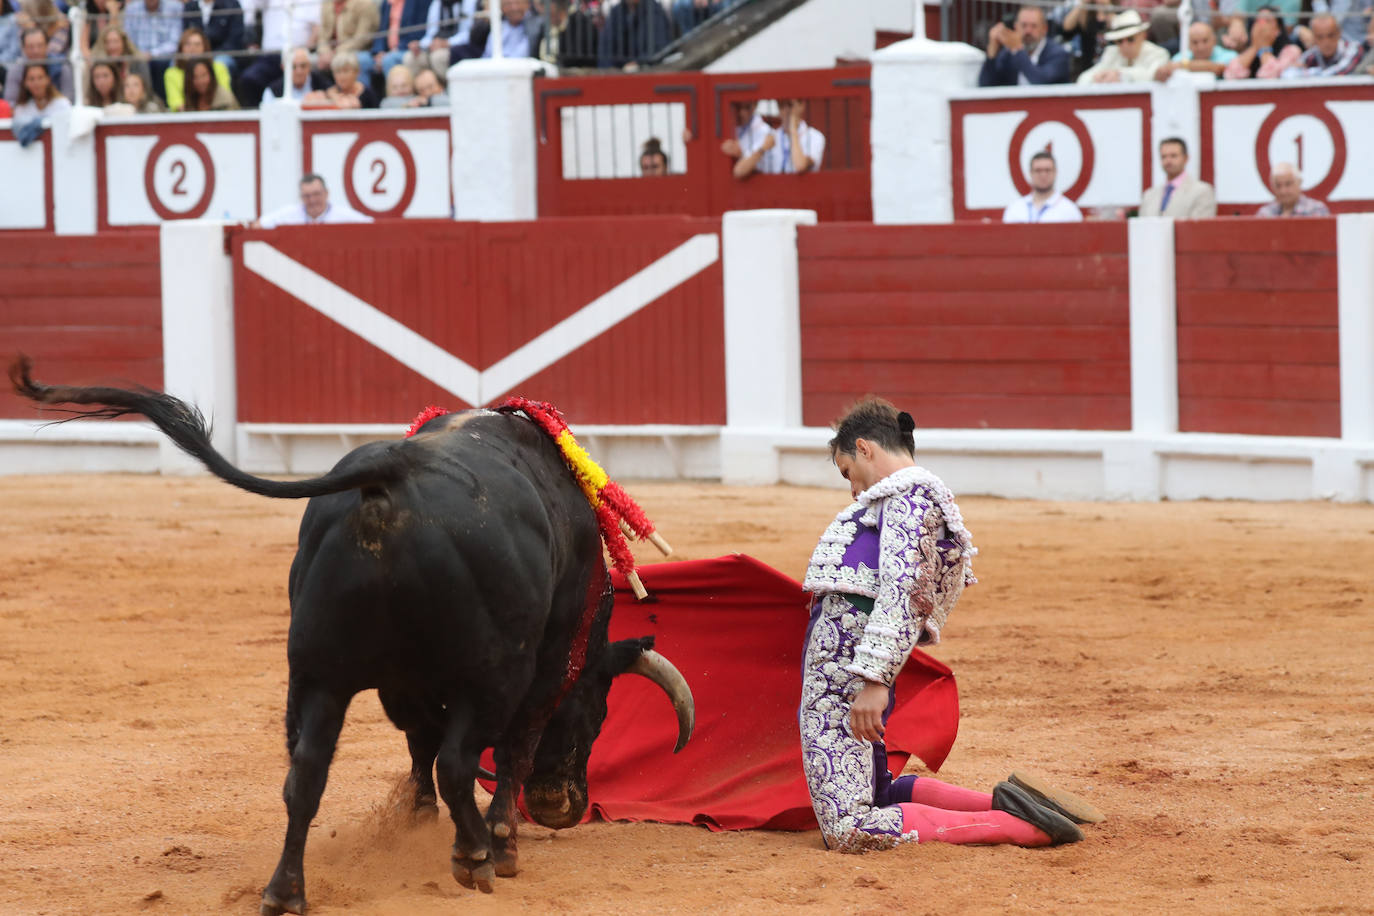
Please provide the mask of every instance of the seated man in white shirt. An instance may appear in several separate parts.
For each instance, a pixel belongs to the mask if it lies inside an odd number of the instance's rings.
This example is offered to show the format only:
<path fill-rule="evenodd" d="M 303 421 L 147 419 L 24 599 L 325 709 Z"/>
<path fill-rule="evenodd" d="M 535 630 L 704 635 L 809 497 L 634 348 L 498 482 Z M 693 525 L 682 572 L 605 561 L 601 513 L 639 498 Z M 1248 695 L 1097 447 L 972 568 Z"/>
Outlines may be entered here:
<path fill-rule="evenodd" d="M 312 173 L 304 176 L 300 183 L 300 203 L 286 206 L 263 216 L 252 224 L 253 228 L 270 229 L 285 225 L 308 225 L 354 223 L 371 223 L 372 219 L 345 206 L 331 204 L 325 183 L 321 176 Z"/>
<path fill-rule="evenodd" d="M 1081 222 L 1083 218 L 1079 209 L 1074 203 L 1055 191 L 1057 168 L 1052 154 L 1046 151 L 1039 151 L 1032 156 L 1029 168 L 1032 192 L 1008 205 L 1004 210 L 1003 223 L 1050 223 Z"/>
<path fill-rule="evenodd" d="M 819 171 L 825 150 L 826 140 L 823 134 L 806 123 L 804 119 L 806 103 L 803 99 L 778 99 L 780 125 L 774 132 L 774 143 L 760 164 L 759 171 L 770 174 L 800 174 L 813 171 Z"/>

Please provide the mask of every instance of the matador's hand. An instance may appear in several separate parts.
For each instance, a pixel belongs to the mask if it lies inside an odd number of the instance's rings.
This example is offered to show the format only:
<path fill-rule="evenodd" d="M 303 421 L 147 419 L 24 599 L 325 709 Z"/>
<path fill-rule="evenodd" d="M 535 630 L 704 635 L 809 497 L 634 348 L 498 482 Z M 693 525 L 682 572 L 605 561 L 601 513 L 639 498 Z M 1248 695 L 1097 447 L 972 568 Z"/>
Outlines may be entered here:
<path fill-rule="evenodd" d="M 861 740 L 876 742 L 881 740 L 885 729 L 882 720 L 889 698 L 889 688 L 882 684 L 870 681 L 865 684 L 851 705 L 850 724 L 852 733 Z"/>

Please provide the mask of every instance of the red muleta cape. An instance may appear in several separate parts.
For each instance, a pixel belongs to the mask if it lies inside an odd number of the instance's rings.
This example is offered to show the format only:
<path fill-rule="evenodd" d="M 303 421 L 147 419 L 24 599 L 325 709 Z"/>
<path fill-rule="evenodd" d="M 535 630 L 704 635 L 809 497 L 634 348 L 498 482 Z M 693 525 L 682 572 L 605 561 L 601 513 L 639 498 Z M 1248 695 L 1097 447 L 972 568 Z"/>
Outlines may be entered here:
<path fill-rule="evenodd" d="M 764 829 L 805 830 L 817 828 L 804 778 L 797 721 L 803 641 L 808 618 L 807 597 L 799 583 L 751 557 L 739 554 L 706 560 L 659 563 L 638 568 L 651 600 L 637 603 L 622 575 L 612 573 L 617 593 L 610 629 L 610 640 L 654 635 L 657 649 L 679 668 L 693 691 L 696 710 L 695 734 L 680 754 L 671 753 L 677 737 L 676 717 L 661 689 L 641 677 L 617 677 L 608 698 L 608 714 L 588 766 L 589 819 L 700 824 L 714 830 Z M 897 703 L 885 733 L 890 766 L 897 775 L 912 754 L 936 772 L 956 741 L 959 714 L 957 688 L 950 668 L 916 649 L 897 679 Z"/>

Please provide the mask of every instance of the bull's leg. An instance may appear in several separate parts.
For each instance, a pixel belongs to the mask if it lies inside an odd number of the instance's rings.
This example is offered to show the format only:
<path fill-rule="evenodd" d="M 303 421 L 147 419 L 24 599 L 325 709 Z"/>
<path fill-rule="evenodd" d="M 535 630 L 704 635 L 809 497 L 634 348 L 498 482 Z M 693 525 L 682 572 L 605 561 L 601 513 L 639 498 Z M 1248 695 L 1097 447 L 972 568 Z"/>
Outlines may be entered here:
<path fill-rule="evenodd" d="M 429 821 L 438 816 L 436 788 L 433 773 L 436 759 L 441 743 L 441 736 L 438 731 L 428 728 L 421 728 L 405 732 L 412 761 L 411 781 L 415 789 L 414 812 L 417 817 L 422 817 Z"/>
<path fill-rule="evenodd" d="M 407 700 L 404 696 L 385 690 L 379 690 L 379 698 L 390 720 L 405 733 L 412 761 L 410 778 L 414 791 L 414 811 L 417 816 L 433 819 L 438 813 L 436 788 L 433 776 L 435 761 L 443 737 L 440 725 L 423 707 Z"/>
<path fill-rule="evenodd" d="M 503 877 L 514 877 L 518 872 L 517 827 L 519 818 L 517 803 L 520 788 L 531 772 L 538 735 L 534 735 L 504 743 L 495 749 L 495 758 L 498 781 L 485 819 L 490 829 L 496 875 Z"/>
<path fill-rule="evenodd" d="M 305 913 L 303 856 L 309 825 L 317 812 L 350 697 L 336 695 L 318 688 L 304 688 L 292 681 L 288 703 L 288 747 L 291 757 L 291 765 L 282 792 L 289 817 L 283 850 L 277 869 L 263 893 L 260 912 L 264 916 L 278 916 L 283 912 Z"/>
<path fill-rule="evenodd" d="M 449 705 L 449 715 L 436 763 L 439 791 L 448 807 L 456 829 L 455 840 L 451 855 L 451 868 L 454 879 L 467 888 L 475 888 L 490 894 L 494 888 L 495 870 L 492 860 L 490 834 L 475 801 L 474 790 L 481 748 L 473 735 L 473 713 L 470 705 L 466 701 Z"/>

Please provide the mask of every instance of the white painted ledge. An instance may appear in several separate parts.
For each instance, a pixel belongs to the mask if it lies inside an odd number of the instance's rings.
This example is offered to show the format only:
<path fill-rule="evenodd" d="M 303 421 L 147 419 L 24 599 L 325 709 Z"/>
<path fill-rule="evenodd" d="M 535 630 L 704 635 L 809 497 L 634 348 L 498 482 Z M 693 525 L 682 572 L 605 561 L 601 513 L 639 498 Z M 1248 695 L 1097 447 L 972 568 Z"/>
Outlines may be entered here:
<path fill-rule="evenodd" d="M 683 425 L 659 424 L 618 426 L 583 424 L 570 427 L 578 441 L 613 477 L 623 479 L 717 479 L 721 476 L 719 440 L 722 427 L 711 425 Z M 401 438 L 408 424 L 281 424 L 245 423 L 238 426 L 237 449 L 243 469 L 256 474 L 319 474 L 328 470 L 349 451 L 368 442 Z"/>
<path fill-rule="evenodd" d="M 1017 430 L 931 430 L 917 430 L 917 461 L 935 471 L 959 494 L 1059 500 L 1173 500 L 1202 499 L 1374 501 L 1374 442 L 1351 443 L 1336 439 L 1179 433 L 1153 436 L 1124 432 Z M 785 483 L 843 488 L 844 483 L 832 465 L 826 444 L 833 433 L 827 428 L 805 428 L 786 430 L 726 428 L 721 435 L 722 481 L 733 484 Z"/>
<path fill-rule="evenodd" d="M 0 475 L 127 472 L 134 473 L 156 473 L 159 469 L 159 446 L 163 436 L 151 424 L 109 421 L 76 421 L 54 425 L 49 421 L 0 420 Z"/>

